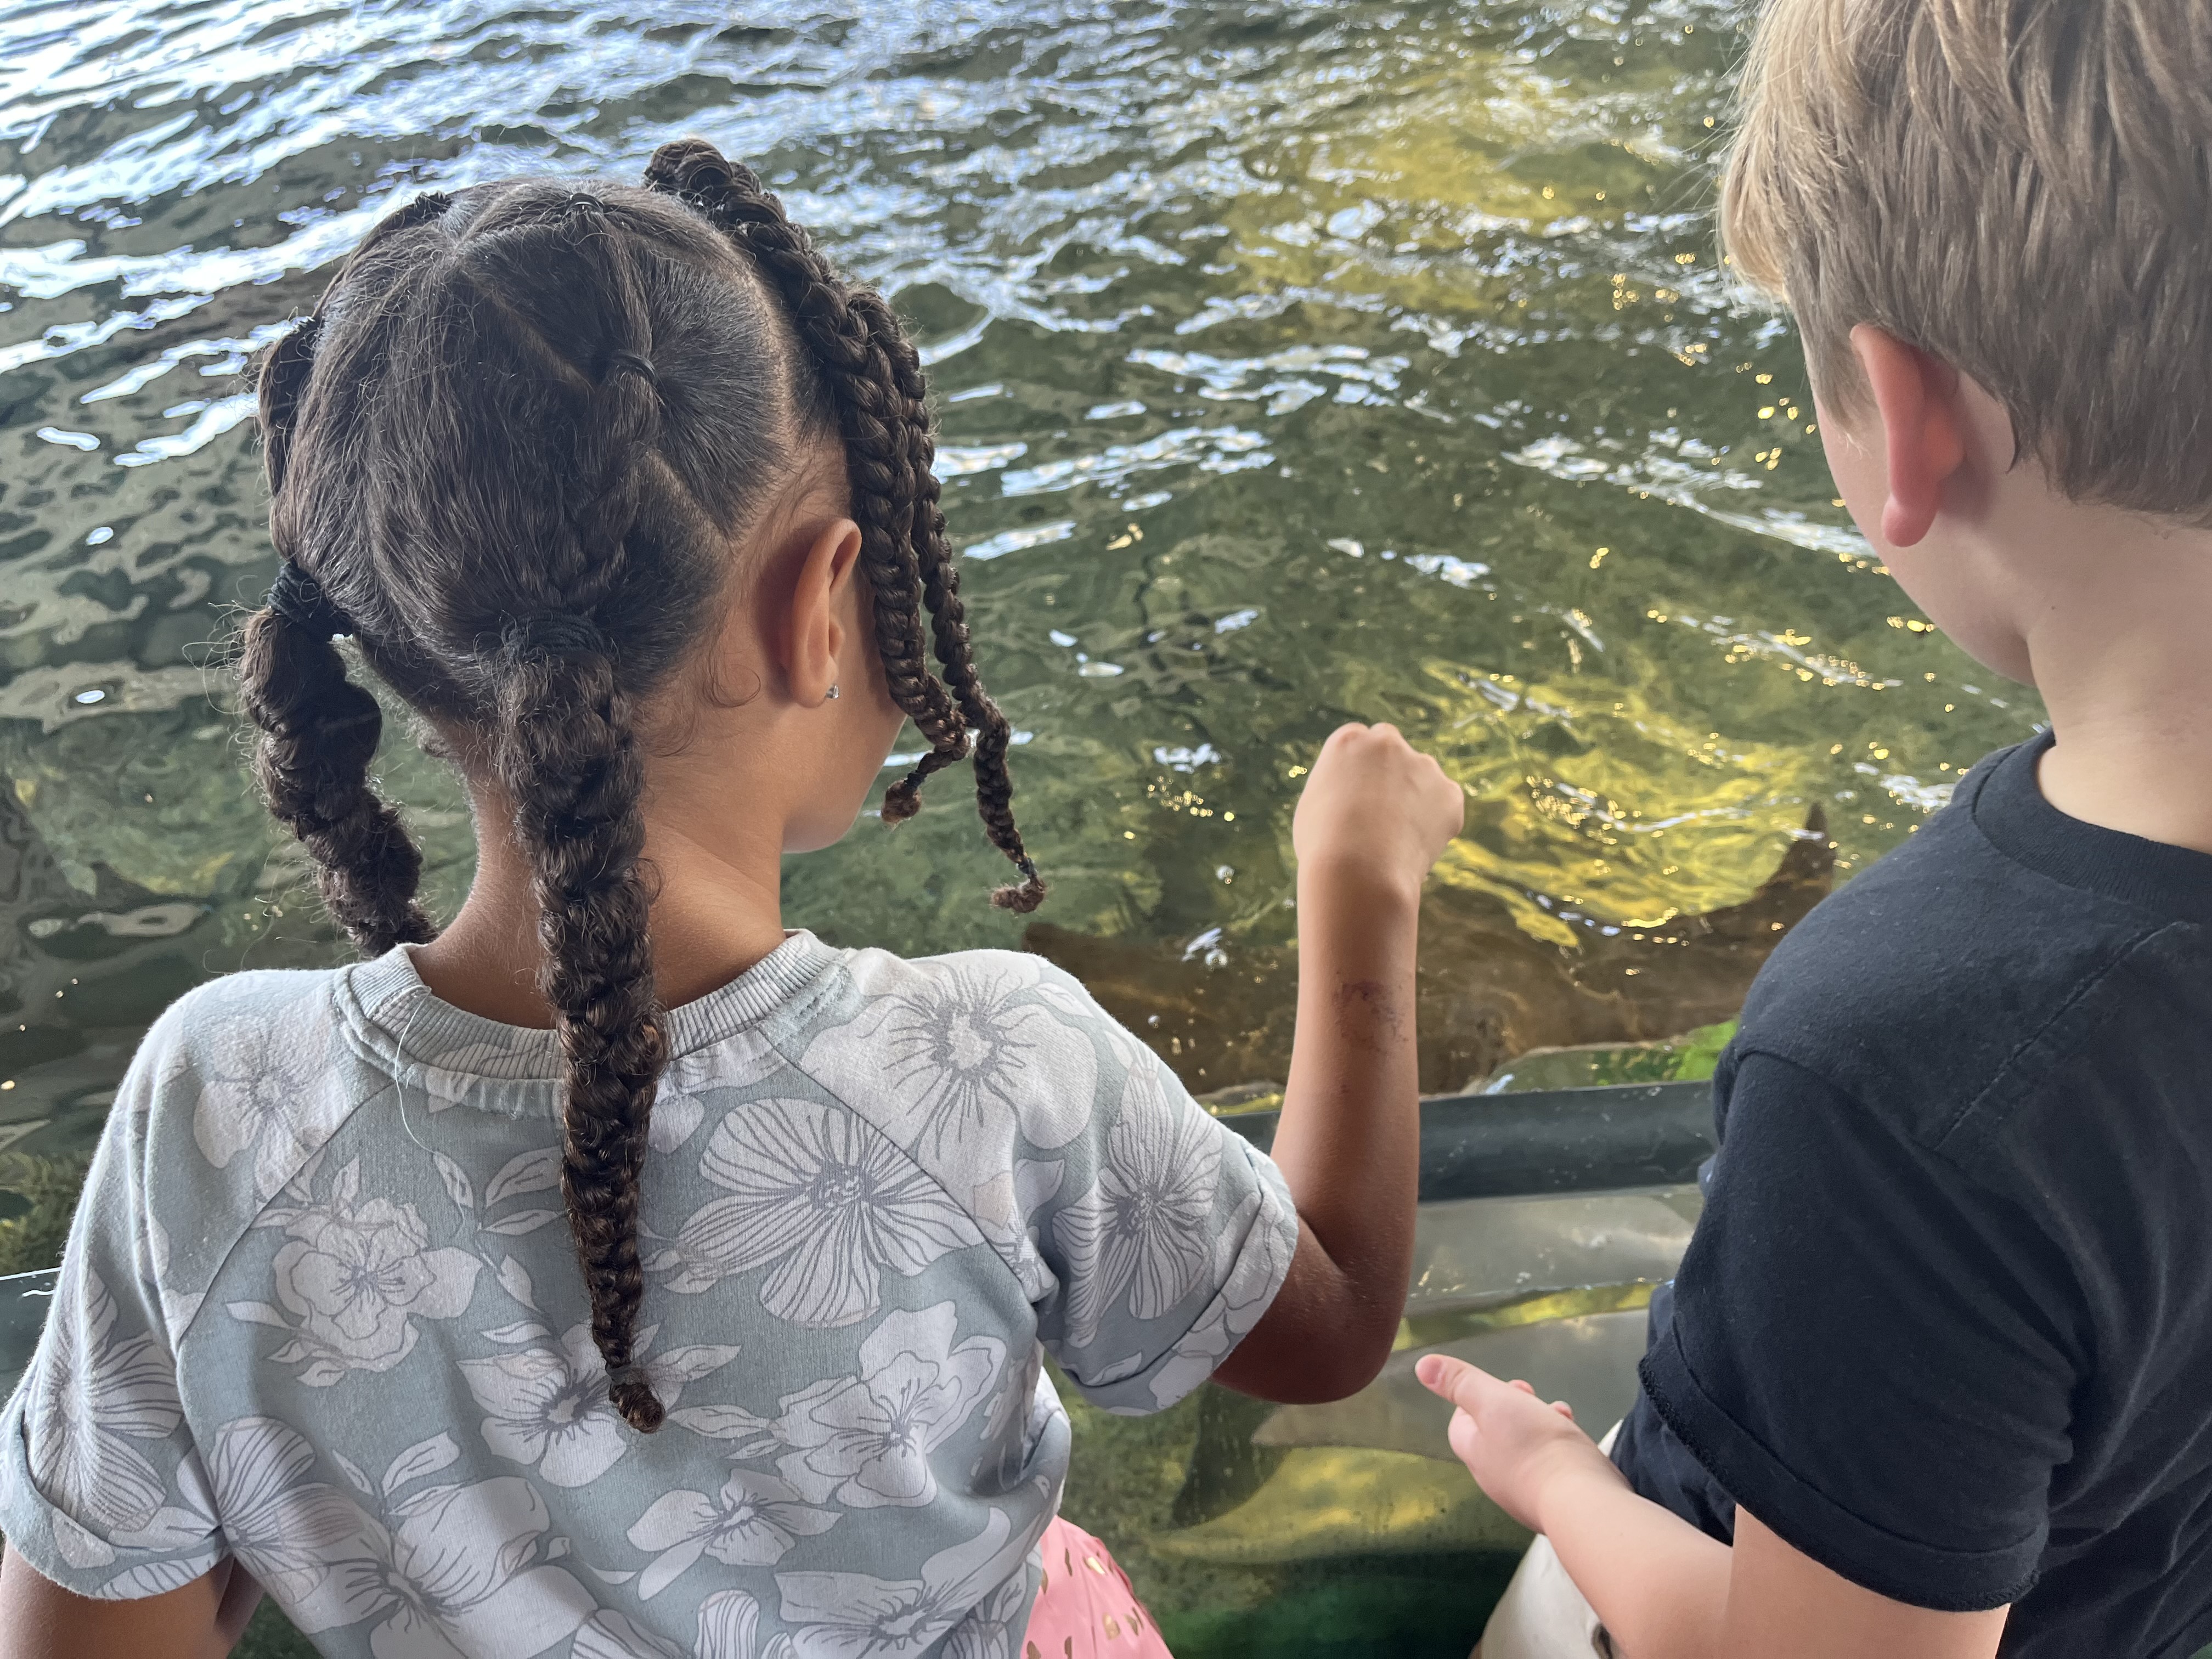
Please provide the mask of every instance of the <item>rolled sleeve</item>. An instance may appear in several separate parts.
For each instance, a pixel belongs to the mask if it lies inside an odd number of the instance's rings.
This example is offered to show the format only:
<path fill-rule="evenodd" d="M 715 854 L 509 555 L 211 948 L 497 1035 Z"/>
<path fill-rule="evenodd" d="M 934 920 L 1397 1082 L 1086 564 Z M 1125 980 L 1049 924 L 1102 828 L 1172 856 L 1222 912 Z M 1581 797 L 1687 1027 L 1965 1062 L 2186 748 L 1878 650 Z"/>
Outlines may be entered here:
<path fill-rule="evenodd" d="M 1752 1054 L 1741 1065 L 1709 1203 L 1678 1278 L 1672 1320 L 1644 1360 L 1643 1387 L 1662 1420 L 1722 1488 L 1790 1545 L 1863 1588 L 1918 1607 L 1980 1611 L 2014 1602 L 2033 1585 L 2048 1535 L 2052 1472 L 2071 1456 L 2071 1401 L 2084 1363 L 2046 1314 L 2065 1265 L 2024 1215 L 1819 1078 L 1778 1058 Z"/>
<path fill-rule="evenodd" d="M 82 1196 L 44 1331 L 30 1365 L 0 1418 L 0 1529 L 10 1548 L 49 1581 L 87 1597 L 125 1601 L 167 1592 L 204 1575 L 223 1559 L 226 1548 L 180 1403 L 174 1350 L 164 1319 L 159 1287 L 159 1240 L 145 1204 L 147 1095 L 144 1054 L 118 1095 Z"/>
<path fill-rule="evenodd" d="M 1117 1111 L 1102 1116 L 1083 1162 L 1084 1182 L 1034 1218 L 1036 1245 L 1057 1288 L 1039 1310 L 1039 1339 L 1077 1388 L 1092 1402 L 1117 1413 L 1142 1414 L 1170 1407 L 1207 1378 L 1260 1319 L 1282 1285 L 1297 1242 L 1297 1222 L 1288 1188 L 1272 1161 L 1204 1110 L 1150 1050 L 1117 1031 L 1125 1066 Z"/>

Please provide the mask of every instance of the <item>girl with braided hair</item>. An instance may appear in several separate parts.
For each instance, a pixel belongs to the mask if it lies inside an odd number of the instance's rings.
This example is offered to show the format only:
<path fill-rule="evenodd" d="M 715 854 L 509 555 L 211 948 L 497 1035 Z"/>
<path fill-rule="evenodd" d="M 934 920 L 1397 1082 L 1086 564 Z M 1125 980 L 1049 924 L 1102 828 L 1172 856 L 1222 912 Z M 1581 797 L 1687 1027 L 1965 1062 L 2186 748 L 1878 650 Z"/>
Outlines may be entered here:
<path fill-rule="evenodd" d="M 1197 1107 L 1159 1060 L 1042 958 L 985 951 L 908 962 L 784 928 L 779 861 L 843 835 L 909 719 L 929 748 L 882 806 L 896 823 L 933 773 L 971 758 L 985 830 L 1018 874 L 994 902 L 1025 912 L 1045 891 L 1012 815 L 1006 720 L 978 676 L 941 514 L 919 359 L 889 307 L 836 270 L 750 172 L 689 141 L 660 150 L 642 188 L 522 180 L 425 197 L 383 220 L 261 368 L 260 403 L 280 576 L 245 631 L 240 685 L 269 806 L 313 854 L 324 900 L 365 960 L 330 973 L 241 972 L 193 992 L 155 1026 L 117 1099 L 37 1358 L 0 1431 L 0 1650 L 10 1655 L 222 1653 L 264 1589 L 330 1656 L 988 1659 L 1166 1650 L 1102 1546 L 1055 1518 L 1070 1431 L 1042 1360 L 1109 1410 L 1161 1410 L 1211 1376 L 1275 1400 L 1334 1398 L 1365 1384 L 1395 1336 L 1410 1258 L 1414 1170 L 1412 933 L 1420 878 L 1459 822 L 1459 792 L 1387 727 L 1340 732 L 1318 759 L 1297 827 L 1310 975 L 1275 1163 Z M 480 856 L 467 902 L 441 933 L 417 903 L 418 853 L 371 779 L 381 705 L 350 676 L 342 636 L 457 766 L 471 795 Z"/>

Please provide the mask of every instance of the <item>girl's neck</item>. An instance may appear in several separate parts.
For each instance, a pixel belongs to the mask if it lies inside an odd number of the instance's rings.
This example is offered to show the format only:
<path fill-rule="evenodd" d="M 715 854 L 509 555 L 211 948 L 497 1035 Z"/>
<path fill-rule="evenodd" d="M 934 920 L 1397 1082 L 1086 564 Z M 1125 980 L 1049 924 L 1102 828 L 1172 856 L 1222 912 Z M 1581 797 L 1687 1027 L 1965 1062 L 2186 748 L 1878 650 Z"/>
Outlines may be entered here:
<path fill-rule="evenodd" d="M 724 842 L 712 848 L 648 817 L 647 857 L 658 892 L 649 923 L 657 988 L 663 1006 L 680 1006 L 729 983 L 778 947 L 785 938 L 780 908 L 781 848 Z M 477 806 L 478 864 L 466 901 L 449 927 L 414 952 L 414 964 L 433 994 L 456 1007 L 499 1023 L 543 1029 L 553 1024 L 550 1008 L 537 988 L 544 959 L 538 933 L 538 913 L 527 863 L 486 802 Z"/>

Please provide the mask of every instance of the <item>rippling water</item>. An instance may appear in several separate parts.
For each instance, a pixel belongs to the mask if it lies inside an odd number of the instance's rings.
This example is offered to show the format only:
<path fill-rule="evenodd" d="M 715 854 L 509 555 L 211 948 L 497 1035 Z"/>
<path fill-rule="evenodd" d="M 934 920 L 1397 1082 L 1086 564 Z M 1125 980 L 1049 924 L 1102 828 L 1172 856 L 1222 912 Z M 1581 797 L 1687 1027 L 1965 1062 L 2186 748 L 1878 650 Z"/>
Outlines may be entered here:
<path fill-rule="evenodd" d="M 2031 729 L 2033 700 L 1992 683 L 1912 614 L 1832 500 L 1796 343 L 1784 323 L 1730 299 L 1709 220 L 1712 154 L 1746 3 L 1156 3 L 503 4 L 161 3 L 0 4 L 0 975 L 13 998 L 0 1048 L 0 1133 L 56 1158 L 87 1146 L 137 1031 L 195 979 L 245 964 L 332 960 L 335 948 L 243 780 L 220 663 L 229 620 L 272 574 L 241 365 L 314 297 L 335 258 L 412 193 L 535 170 L 635 176 L 655 143 L 695 132 L 752 161 L 845 262 L 888 291 L 925 339 L 942 404 L 941 465 L 988 676 L 1024 736 L 1017 778 L 1030 841 L 1056 881 L 1054 953 L 1125 993 L 1204 971 L 1259 987 L 1150 1031 L 1201 1088 L 1267 1073 L 1280 1051 L 1246 1035 L 1283 1017 L 1289 820 L 1300 764 L 1340 720 L 1395 719 L 1469 785 L 1474 804 L 1438 885 L 1431 979 L 1470 984 L 1495 962 L 1540 962 L 1541 988 L 1467 1012 L 1471 1037 L 1424 1058 L 1428 1086 L 1453 1087 L 1531 1042 L 1668 1035 L 1730 990 L 1681 954 L 1598 973 L 1591 951 L 1747 898 L 1820 805 L 1845 873 L 1906 836 L 1965 762 Z M 940 783 L 938 807 L 889 840 L 872 824 L 789 871 L 790 915 L 835 939 L 916 951 L 1018 939 L 982 898 L 1000 872 L 956 789 Z M 384 769 L 429 848 L 441 903 L 465 885 L 470 843 L 454 787 L 393 741 Z"/>

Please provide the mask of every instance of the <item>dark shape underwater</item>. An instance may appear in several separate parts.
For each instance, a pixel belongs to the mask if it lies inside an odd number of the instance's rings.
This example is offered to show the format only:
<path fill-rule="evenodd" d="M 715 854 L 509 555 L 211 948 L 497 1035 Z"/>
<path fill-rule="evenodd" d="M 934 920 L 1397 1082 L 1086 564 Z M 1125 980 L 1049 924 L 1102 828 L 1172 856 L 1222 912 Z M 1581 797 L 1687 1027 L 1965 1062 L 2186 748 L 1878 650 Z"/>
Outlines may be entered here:
<path fill-rule="evenodd" d="M 1745 902 L 1607 936 L 1593 919 L 1582 919 L 1583 942 L 1571 948 L 1550 944 L 1521 931 L 1501 900 L 1481 891 L 1432 884 L 1423 898 L 1418 1000 L 1420 1088 L 1428 1094 L 1457 1091 L 1535 1048 L 1656 1041 L 1735 1017 L 1757 971 L 1782 935 L 1832 890 L 1835 851 L 1818 804 L 1773 872 Z M 1293 945 L 1235 946 L 1195 956 L 1180 942 L 1097 938 L 1040 921 L 1026 928 L 1023 945 L 1077 975 L 1115 1018 L 1146 1039 L 1195 1093 L 1287 1076 L 1296 1001 L 1296 953 Z"/>

